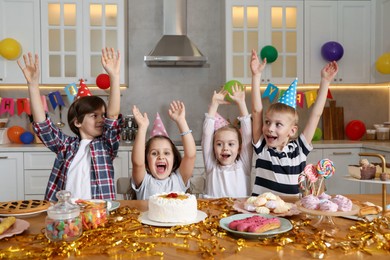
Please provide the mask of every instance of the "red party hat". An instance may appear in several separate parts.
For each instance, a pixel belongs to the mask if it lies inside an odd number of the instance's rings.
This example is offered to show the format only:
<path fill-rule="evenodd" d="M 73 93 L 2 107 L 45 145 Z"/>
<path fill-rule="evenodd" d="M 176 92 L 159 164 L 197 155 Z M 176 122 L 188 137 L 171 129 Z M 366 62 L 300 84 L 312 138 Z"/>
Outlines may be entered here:
<path fill-rule="evenodd" d="M 86 84 L 85 84 L 83 79 L 80 79 L 79 87 L 78 92 L 76 97 L 77 99 L 81 97 L 88 96 L 92 96 L 92 95 L 89 89 Z"/>
<path fill-rule="evenodd" d="M 216 131 L 221 128 L 227 125 L 229 125 L 229 122 L 224 118 L 217 112 L 216 111 L 215 119 L 214 130 Z"/>
<path fill-rule="evenodd" d="M 156 115 L 156 116 L 151 133 L 150 137 L 154 137 L 155 136 L 160 135 L 164 136 L 169 137 L 166 130 L 164 125 L 158 112 Z"/>

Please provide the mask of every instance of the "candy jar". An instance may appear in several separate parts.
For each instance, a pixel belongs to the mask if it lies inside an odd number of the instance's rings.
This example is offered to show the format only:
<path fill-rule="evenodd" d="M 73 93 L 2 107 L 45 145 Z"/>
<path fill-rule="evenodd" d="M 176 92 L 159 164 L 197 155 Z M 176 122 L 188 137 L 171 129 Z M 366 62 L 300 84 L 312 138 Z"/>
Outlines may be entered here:
<path fill-rule="evenodd" d="M 62 190 L 62 191 L 57 192 L 56 196 L 58 200 L 56 204 L 50 207 L 47 212 L 46 222 L 45 229 L 45 233 L 46 237 L 52 241 L 64 241 L 68 242 L 76 240 L 82 233 L 82 223 L 80 215 L 80 209 L 78 205 L 73 204 L 70 202 L 71 194 L 69 191 Z"/>
<path fill-rule="evenodd" d="M 103 200 L 94 199 L 90 200 L 80 200 L 76 201 L 81 208 L 81 212 L 83 229 L 86 230 L 95 229 L 100 227 L 104 227 L 108 220 L 108 208 L 107 201 Z"/>

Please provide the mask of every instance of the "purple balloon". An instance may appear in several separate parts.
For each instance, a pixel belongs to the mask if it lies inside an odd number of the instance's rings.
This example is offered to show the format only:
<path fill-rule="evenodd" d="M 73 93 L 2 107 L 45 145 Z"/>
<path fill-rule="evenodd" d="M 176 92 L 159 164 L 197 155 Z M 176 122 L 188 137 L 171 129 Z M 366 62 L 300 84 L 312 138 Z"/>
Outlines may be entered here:
<path fill-rule="evenodd" d="M 340 43 L 333 41 L 331 41 L 324 44 L 321 49 L 321 53 L 323 58 L 328 61 L 337 61 L 341 59 L 344 53 L 344 51 L 342 46 Z"/>

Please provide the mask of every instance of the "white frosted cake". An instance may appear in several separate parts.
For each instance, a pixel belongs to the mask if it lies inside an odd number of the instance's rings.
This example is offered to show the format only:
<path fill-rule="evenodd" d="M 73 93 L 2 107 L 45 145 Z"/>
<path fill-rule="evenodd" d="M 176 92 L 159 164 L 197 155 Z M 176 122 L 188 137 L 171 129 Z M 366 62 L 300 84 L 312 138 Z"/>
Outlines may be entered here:
<path fill-rule="evenodd" d="M 149 209 L 148 214 L 148 218 L 153 221 L 160 222 L 177 222 L 181 223 L 190 222 L 195 220 L 197 216 L 197 201 L 194 195 L 181 192 L 174 192 L 168 193 L 156 194 L 150 197 L 149 196 L 148 205 Z"/>

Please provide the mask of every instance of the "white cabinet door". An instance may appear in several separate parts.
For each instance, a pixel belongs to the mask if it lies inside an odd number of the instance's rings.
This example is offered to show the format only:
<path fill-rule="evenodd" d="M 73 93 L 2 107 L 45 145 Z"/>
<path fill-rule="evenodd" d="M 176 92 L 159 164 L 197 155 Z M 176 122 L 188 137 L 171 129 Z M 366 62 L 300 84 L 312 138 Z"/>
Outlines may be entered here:
<path fill-rule="evenodd" d="M 129 162 L 130 158 L 129 156 L 129 152 L 125 151 L 119 151 L 116 158 L 115 158 L 113 163 L 114 165 L 114 182 L 115 188 L 117 183 L 118 178 L 123 177 L 130 177 L 131 175 L 131 173 L 129 171 Z M 117 193 L 117 197 L 119 198 L 118 195 Z"/>
<path fill-rule="evenodd" d="M 314 148 L 309 154 L 306 161 L 306 164 L 311 164 L 316 165 L 320 160 L 324 158 L 323 155 L 323 149 Z"/>
<path fill-rule="evenodd" d="M 335 170 L 335 174 L 330 178 L 325 180 L 327 191 L 325 191 L 329 194 L 361 194 L 361 187 L 360 183 L 353 181 L 344 180 L 344 176 L 348 176 L 348 165 L 356 165 L 359 161 L 359 156 L 360 148 L 353 148 L 347 149 L 343 149 L 323 149 L 323 157 L 332 160 L 334 164 Z"/>
<path fill-rule="evenodd" d="M 39 20 L 40 18 L 39 1 L 33 0 L 0 0 L 0 41 L 6 38 L 12 38 L 18 41 L 22 47 L 22 53 L 30 52 L 40 54 L 40 24 Z M 0 84 L 26 84 L 26 81 L 15 60 L 7 60 L 0 56 Z"/>
<path fill-rule="evenodd" d="M 101 50 L 105 47 L 112 47 L 121 51 L 121 56 L 125 58 L 125 20 L 124 16 L 125 12 L 124 4 L 123 0 L 88 0 L 84 1 L 68 0 L 53 1 L 49 0 L 41 0 L 41 8 L 42 16 L 41 20 L 42 42 L 42 82 L 45 84 L 60 84 L 72 82 L 78 83 L 81 77 L 88 84 L 95 84 L 97 76 L 104 72 L 101 62 Z M 120 83 L 125 84 L 125 59 L 122 58 Z"/>
<path fill-rule="evenodd" d="M 226 23 L 226 81 L 234 79 L 239 81 L 244 84 L 251 84 L 251 73 L 249 64 L 251 55 L 251 50 L 254 49 L 260 52 L 263 47 L 267 45 L 272 45 L 278 50 L 278 57 L 276 61 L 267 65 L 262 77 L 263 83 L 269 83 L 290 84 L 296 77 L 303 78 L 303 1 L 290 1 L 248 0 L 244 1 L 240 0 L 227 0 L 226 5 L 225 19 Z"/>
<path fill-rule="evenodd" d="M 335 83 L 370 83 L 372 67 L 371 58 L 371 41 L 373 40 L 371 36 L 371 1 L 305 1 L 305 83 L 319 84 L 320 78 L 320 72 L 322 68 L 327 62 L 321 56 L 321 48 L 326 42 L 333 41 L 339 42 L 343 46 L 344 52 L 343 57 L 338 61 L 339 67 L 339 71 L 335 79 Z"/>
<path fill-rule="evenodd" d="M 9 152 L 7 153 L 0 153 L 0 180 L 1 178 L 0 185 L 0 201 L 5 201 L 24 200 L 24 190 L 23 167 L 23 153 L 17 153 Z"/>

